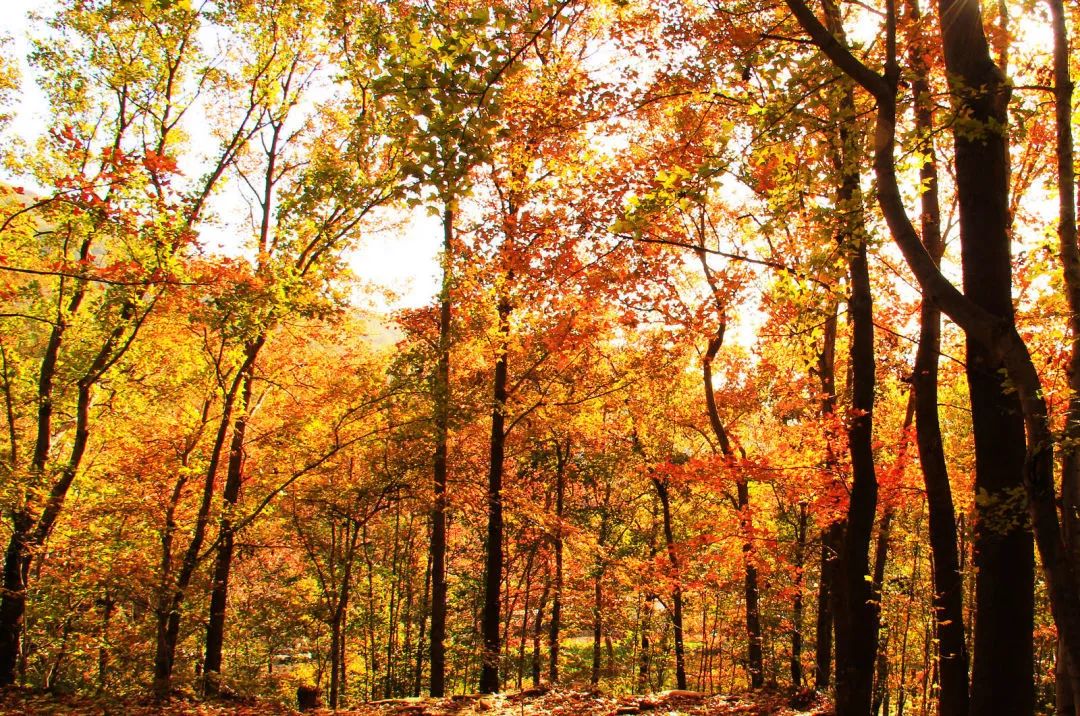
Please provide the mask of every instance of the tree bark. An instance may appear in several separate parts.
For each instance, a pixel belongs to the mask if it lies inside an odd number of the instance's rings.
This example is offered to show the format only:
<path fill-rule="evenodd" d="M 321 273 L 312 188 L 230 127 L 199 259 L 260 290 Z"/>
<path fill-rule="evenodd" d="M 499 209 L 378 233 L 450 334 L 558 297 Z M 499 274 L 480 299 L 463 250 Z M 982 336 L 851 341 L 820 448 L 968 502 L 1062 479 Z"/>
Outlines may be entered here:
<path fill-rule="evenodd" d="M 967 716 L 969 707 L 968 658 L 963 617 L 963 577 L 959 563 L 957 525 L 943 445 L 938 409 L 938 365 L 941 346 L 940 311 L 932 301 L 923 300 L 920 311 L 920 335 L 913 369 L 912 382 L 915 404 L 916 441 L 927 497 L 929 532 L 933 571 L 933 606 L 940 665 L 940 683 L 938 705 L 940 716 Z M 912 88 L 919 150 L 924 158 L 920 173 L 922 192 L 920 197 L 922 240 L 928 254 L 939 264 L 945 248 L 941 234 L 936 154 L 933 141 L 933 103 L 928 80 L 929 73 L 920 35 L 912 38 L 909 57 L 913 72 Z M 908 14 L 917 29 L 921 14 L 917 0 L 908 0 Z"/>
<path fill-rule="evenodd" d="M 872 442 L 874 398 L 876 375 L 872 297 L 868 266 L 864 212 L 860 187 L 858 143 L 854 124 L 856 117 L 853 82 L 848 80 L 842 90 L 838 130 L 837 244 L 848 257 L 850 288 L 848 308 L 851 325 L 850 354 L 851 386 L 851 409 L 847 429 L 852 478 L 836 594 L 836 716 L 862 716 L 870 711 L 880 612 L 869 580 L 869 551 L 876 511 L 878 489 Z M 831 2 L 825 2 L 826 21 L 833 36 L 844 37 L 838 10 Z"/>
<path fill-rule="evenodd" d="M 831 676 L 833 641 L 833 603 L 837 574 L 837 564 L 843 532 L 843 520 L 835 520 L 820 533 L 820 561 L 815 640 L 815 690 L 824 691 L 830 686 Z M 825 436 L 826 451 L 824 463 L 825 473 L 835 480 L 836 460 L 832 445 L 831 423 L 836 410 L 835 355 L 837 332 L 837 303 L 831 302 L 827 308 L 823 328 L 822 346 L 818 354 L 816 370 L 821 390 L 820 417 L 825 424 Z"/>
<path fill-rule="evenodd" d="M 559 659 L 564 571 L 563 558 L 563 543 L 562 526 L 565 490 L 565 462 L 559 445 L 556 441 L 556 531 L 554 537 L 554 583 L 548 640 L 549 648 L 549 667 L 548 674 L 549 682 L 554 685 L 559 683 Z"/>
<path fill-rule="evenodd" d="M 1071 680 L 1077 685 L 1080 659 L 1080 590 L 1076 577 L 1077 566 L 1066 548 L 1057 508 L 1054 485 L 1054 438 L 1049 427 L 1049 413 L 1039 374 L 1011 315 L 998 315 L 961 293 L 939 270 L 923 246 L 907 214 L 899 188 L 895 167 L 896 93 L 900 73 L 895 61 L 895 9 L 890 1 L 886 15 L 888 46 L 885 74 L 878 74 L 859 61 L 823 26 L 802 0 L 785 0 L 813 41 L 833 62 L 874 96 L 878 103 L 874 165 L 879 203 L 892 235 L 928 299 L 936 302 L 972 339 L 987 349 L 1004 367 L 1018 397 L 1027 434 L 1027 445 L 1022 474 L 1022 487 L 1043 568 L 1052 613 L 1067 652 Z M 964 171 L 957 171 L 957 188 L 962 198 L 961 225 L 968 221 L 968 233 L 990 219 L 977 220 L 979 190 L 991 189 L 987 214 L 999 215 L 1007 189 L 993 178 L 1004 173 L 1002 123 L 985 116 L 988 104 L 1005 106 L 1007 87 L 989 56 L 978 4 L 940 0 L 939 13 L 951 21 L 943 24 L 943 45 L 951 78 L 967 86 L 985 90 L 975 100 L 961 92 L 958 101 L 965 115 L 975 118 L 982 131 L 975 133 L 965 125 L 964 136 L 956 136 L 958 147 L 963 143 Z M 1016 703 L 1024 714 L 1029 701 L 1023 693 L 1008 696 L 1006 703 Z M 968 172 L 983 172 L 977 159 L 985 153 L 986 174 L 970 176 Z M 1005 234 L 1004 227 L 990 222 L 986 229 Z M 1019 651 L 1026 651 L 1023 639 Z"/>
<path fill-rule="evenodd" d="M 673 629 L 677 688 L 683 690 L 687 688 L 685 665 L 685 654 L 683 628 L 683 609 L 681 568 L 675 547 L 668 481 L 653 477 L 652 482 L 657 492 L 661 506 L 666 551 L 673 573 L 674 584 L 672 592 L 672 601 L 671 618 Z"/>
<path fill-rule="evenodd" d="M 444 205 L 443 218 L 443 273 L 440 303 L 438 351 L 434 389 L 434 416 L 435 444 L 433 460 L 433 481 L 434 493 L 431 521 L 432 525 L 430 550 L 431 570 L 430 688 L 431 697 L 442 697 L 445 692 L 445 648 L 447 600 L 446 564 L 447 542 L 447 474 L 450 397 L 451 296 L 454 225 L 454 207 L 449 199 Z"/>
<path fill-rule="evenodd" d="M 1070 51 L 1063 0 L 1047 0 L 1050 9 L 1054 42 L 1054 81 L 1057 175 L 1059 202 L 1058 227 L 1059 249 L 1069 310 L 1069 322 L 1071 350 L 1068 373 L 1070 396 L 1062 442 L 1062 525 L 1066 548 L 1074 565 L 1080 564 L 1080 248 L 1077 235 L 1077 200 L 1072 129 L 1073 83 L 1070 74 Z M 1059 716 L 1080 716 L 1080 686 L 1070 683 L 1068 657 L 1065 647 L 1061 642 L 1057 651 L 1057 667 L 1056 709 Z"/>
<path fill-rule="evenodd" d="M 505 446 L 505 412 L 507 392 L 509 315 L 511 310 L 509 299 L 504 295 L 498 302 L 498 327 L 500 338 L 494 376 L 490 445 L 490 458 L 487 503 L 488 519 L 485 571 L 485 594 L 482 621 L 483 651 L 479 688 L 480 693 L 496 693 L 499 689 L 500 633 L 500 618 L 503 552 L 502 482 Z"/>
<path fill-rule="evenodd" d="M 245 348 L 246 370 L 241 391 L 241 401 L 231 437 L 225 483 L 222 495 L 223 503 L 213 569 L 211 592 L 206 632 L 205 655 L 203 667 L 204 686 L 206 694 L 217 694 L 222 663 L 229 578 L 234 550 L 233 514 L 237 505 L 243 479 L 244 445 L 250 413 L 255 366 L 258 354 L 265 342 L 266 335 L 262 334 Z"/>

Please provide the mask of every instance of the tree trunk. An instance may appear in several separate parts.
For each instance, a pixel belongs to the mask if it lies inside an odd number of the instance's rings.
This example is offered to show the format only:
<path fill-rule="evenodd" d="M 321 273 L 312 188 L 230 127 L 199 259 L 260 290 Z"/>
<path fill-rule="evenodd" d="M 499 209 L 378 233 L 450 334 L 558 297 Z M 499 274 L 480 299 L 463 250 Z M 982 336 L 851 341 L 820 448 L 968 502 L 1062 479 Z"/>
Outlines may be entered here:
<path fill-rule="evenodd" d="M 933 607 L 939 650 L 941 685 L 939 696 L 939 716 L 968 716 L 968 655 L 966 646 L 963 613 L 963 577 L 959 563 L 956 517 L 945 458 L 938 412 L 938 363 L 941 344 L 940 311 L 932 301 L 923 300 L 920 312 L 920 335 L 913 369 L 912 382 L 915 404 L 916 440 L 927 497 L 929 532 L 933 571 Z M 936 155 L 933 140 L 933 104 L 928 81 L 928 70 L 920 38 L 913 38 L 909 57 L 914 73 L 912 84 L 919 149 L 924 158 L 920 173 L 921 185 L 921 223 L 923 244 L 935 263 L 939 263 L 944 251 L 944 243 L 941 236 Z M 908 0 L 909 15 L 916 23 L 922 15 L 917 0 Z"/>
<path fill-rule="evenodd" d="M 532 643 L 532 658 L 531 663 L 533 688 L 538 688 L 541 683 L 541 639 L 543 631 L 543 616 L 551 586 L 551 577 L 546 576 L 537 607 L 533 626 Z"/>
<path fill-rule="evenodd" d="M 441 697 L 445 694 L 445 647 L 447 600 L 446 566 L 447 536 L 446 514 L 447 506 L 447 474 L 450 396 L 451 296 L 454 223 L 454 210 L 451 201 L 446 201 L 443 214 L 443 272 L 440 304 L 438 354 L 434 390 L 434 415 L 435 445 L 433 461 L 433 482 L 434 490 L 430 552 L 431 566 L 430 696 Z"/>
<path fill-rule="evenodd" d="M 873 598 L 872 585 L 865 579 L 869 572 L 869 553 L 877 502 L 877 483 L 872 442 L 874 395 L 876 375 L 872 302 L 862 201 L 859 185 L 859 152 L 852 124 L 856 118 L 853 83 L 847 81 L 840 104 L 837 207 L 839 214 L 838 244 L 848 256 L 851 287 L 848 305 L 851 327 L 850 358 L 852 403 L 847 431 L 852 477 L 836 597 L 836 716 L 863 716 L 870 710 L 879 621 L 878 606 Z M 838 9 L 826 1 L 826 17 L 833 35 L 842 37 Z"/>
<path fill-rule="evenodd" d="M 802 688 L 803 678 L 802 651 L 804 614 L 803 599 L 803 577 L 805 561 L 805 553 L 809 513 L 807 503 L 804 501 L 799 503 L 799 514 L 796 526 L 794 564 L 795 571 L 794 580 L 794 594 L 792 600 L 792 648 L 790 670 L 793 688 L 798 689 Z"/>
<path fill-rule="evenodd" d="M 502 483 L 505 442 L 505 405 L 507 396 L 508 348 L 509 317 L 511 309 L 508 298 L 502 296 L 498 304 L 498 324 L 500 339 L 494 375 L 490 446 L 490 460 L 487 501 L 488 519 L 485 572 L 485 594 L 482 620 L 483 652 L 479 689 L 480 693 L 494 693 L 499 690 L 500 632 L 500 604 L 503 564 L 503 543 Z"/>
<path fill-rule="evenodd" d="M 970 712 L 973 716 L 1007 713 L 1021 716 L 1034 713 L 1033 651 L 1034 567 L 1032 540 L 1027 524 L 1024 497 L 1025 433 L 1020 399 L 1005 383 L 1002 359 L 990 347 L 968 333 L 966 371 L 970 394 L 975 452 L 976 522 L 974 548 L 976 570 L 976 612 Z M 1013 322 L 1008 169 L 1006 142 L 1008 88 L 1005 78 L 990 57 L 978 4 L 956 0 L 938 0 L 941 18 L 957 18 L 957 22 L 943 22 L 945 60 L 957 112 L 963 112 L 972 129 L 954 133 L 956 182 L 958 195 L 964 295 L 994 316 Z"/>
<path fill-rule="evenodd" d="M 601 673 L 601 659 L 602 621 L 602 587 L 601 583 L 602 571 L 597 567 L 593 580 L 593 633 L 592 658 L 590 684 L 595 691 L 598 687 Z"/>
<path fill-rule="evenodd" d="M 205 693 L 212 695 L 218 691 L 222 661 L 229 578 L 234 551 L 234 537 L 233 518 L 243 480 L 244 445 L 250 412 L 255 366 L 258 354 L 265 342 L 266 335 L 262 334 L 246 347 L 246 370 L 241 391 L 241 400 L 231 439 L 225 483 L 222 496 L 223 500 L 215 558 L 206 633 L 205 655 L 203 669 Z"/>
<path fill-rule="evenodd" d="M 723 342 L 726 322 L 722 319 L 716 332 L 709 342 L 703 358 L 703 378 L 708 414 L 712 430 L 728 463 L 736 472 L 737 504 L 739 512 L 740 531 L 743 536 L 744 584 L 744 593 L 746 609 L 747 661 L 751 688 L 757 689 L 763 687 L 764 679 L 761 626 L 757 580 L 757 570 L 752 557 L 753 546 L 750 540 L 752 524 L 749 514 L 749 500 L 748 483 L 735 464 L 735 454 L 726 430 L 719 416 L 712 379 L 712 362 Z M 707 279 L 718 301 L 719 294 L 713 281 L 711 271 L 705 261 L 705 252 L 701 250 L 698 255 Z M 718 304 L 718 309 L 723 311 L 723 306 Z"/>
<path fill-rule="evenodd" d="M 671 616 L 673 630 L 677 688 L 683 690 L 687 689 L 683 631 L 683 606 L 680 564 L 675 548 L 669 490 L 667 481 L 653 477 L 652 481 L 661 503 L 664 536 L 667 554 L 673 573 L 674 583 L 672 597 L 673 605 Z"/>
<path fill-rule="evenodd" d="M 549 626 L 549 682 L 553 685 L 559 684 L 559 660 L 563 583 L 563 547 L 562 524 L 564 504 L 565 482 L 564 466 L 561 452 L 556 445 L 557 453 L 556 480 L 556 532 L 554 538 L 554 555 L 555 561 L 554 584 L 551 615 Z"/>
<path fill-rule="evenodd" d="M 1054 42 L 1054 75 L 1057 158 L 1057 179 L 1059 198 L 1059 248 L 1068 303 L 1071 350 L 1069 370 L 1069 404 L 1062 442 L 1062 525 L 1066 548 L 1074 565 L 1080 564 L 1080 248 L 1077 235 L 1077 201 L 1072 130 L 1073 84 L 1070 74 L 1070 50 L 1063 0 L 1047 0 L 1051 13 Z M 1061 642 L 1058 649 L 1056 708 L 1059 716 L 1080 716 L 1080 689 L 1069 681 L 1070 672 L 1065 645 Z M 1077 673 L 1078 664 L 1071 671 Z"/>

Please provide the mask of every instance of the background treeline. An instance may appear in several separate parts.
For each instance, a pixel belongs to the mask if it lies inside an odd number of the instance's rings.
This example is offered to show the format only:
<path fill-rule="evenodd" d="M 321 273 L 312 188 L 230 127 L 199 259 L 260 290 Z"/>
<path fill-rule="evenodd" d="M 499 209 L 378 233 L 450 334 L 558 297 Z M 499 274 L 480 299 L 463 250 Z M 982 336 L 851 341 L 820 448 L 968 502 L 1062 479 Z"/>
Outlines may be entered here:
<path fill-rule="evenodd" d="M 298 684 L 317 684 L 333 707 L 365 699 L 559 684 L 638 692 L 676 687 L 723 693 L 771 685 L 834 691 L 838 713 L 1080 714 L 1080 495 L 1080 251 L 1076 237 L 1070 30 L 1079 19 L 1074 4 L 953 1 L 856 3 L 552 0 L 490 3 L 287 0 L 63 0 L 35 23 L 27 59 L 0 44 L 0 116 L 5 182 L 0 195 L 0 494 L 5 549 L 0 606 L 0 684 L 114 694 L 235 691 L 291 699 Z M 355 252 L 369 237 L 392 237 L 424 210 L 437 221 L 441 261 L 430 305 L 388 311 Z M 34 80 L 50 103 L 37 136 L 11 118 L 22 84 Z"/>

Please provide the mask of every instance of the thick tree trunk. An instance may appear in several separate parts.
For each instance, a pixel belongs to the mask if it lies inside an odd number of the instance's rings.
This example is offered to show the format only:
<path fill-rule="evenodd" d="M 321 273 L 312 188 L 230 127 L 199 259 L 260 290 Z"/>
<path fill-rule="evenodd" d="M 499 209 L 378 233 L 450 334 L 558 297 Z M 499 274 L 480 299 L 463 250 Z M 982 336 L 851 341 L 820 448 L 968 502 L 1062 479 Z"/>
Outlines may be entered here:
<path fill-rule="evenodd" d="M 1040 554 L 1051 610 L 1068 656 L 1070 678 L 1080 692 L 1080 630 L 1080 587 L 1077 580 L 1077 566 L 1068 551 L 1062 531 L 1054 484 L 1054 438 L 1049 426 L 1049 411 L 1038 371 L 1011 315 L 996 314 L 958 291 L 941 273 L 922 244 L 908 216 L 900 191 L 895 167 L 896 93 L 900 73 L 895 60 L 895 16 L 891 3 L 886 16 L 887 62 L 884 76 L 872 71 L 847 51 L 846 47 L 826 29 L 802 0 L 784 0 L 813 41 L 839 67 L 872 94 L 878 104 L 874 164 L 879 203 L 894 240 L 928 299 L 936 302 L 947 315 L 1003 365 L 1018 397 L 1028 438 L 1021 485 L 1026 496 L 1027 512 Z M 1008 188 L 998 181 L 1004 173 L 1002 126 L 1008 88 L 989 55 L 978 4 L 956 0 L 939 0 L 939 13 L 951 21 L 943 24 L 943 42 L 950 79 L 968 88 L 979 88 L 982 92 L 959 91 L 956 98 L 966 119 L 962 136 L 957 136 L 958 154 L 957 188 L 961 199 L 961 224 L 969 235 L 980 226 L 1001 235 L 1008 221 L 991 221 L 989 216 L 1000 216 Z M 978 221 L 980 196 L 988 201 L 985 217 Z M 1024 707 L 1026 696 L 1014 694 L 1006 701 Z M 982 236 L 979 240 L 994 243 L 994 236 Z M 996 119 L 993 115 L 994 105 L 1001 106 Z M 996 186 L 988 195 L 982 190 Z M 1023 661 L 1022 655 L 1009 661 Z"/>
<path fill-rule="evenodd" d="M 1005 385 L 1003 363 L 992 347 L 968 333 L 966 370 L 971 402 L 975 455 L 976 523 L 974 549 L 976 571 L 976 612 L 970 712 L 973 716 L 1007 713 L 1019 716 L 1034 713 L 1033 651 L 1034 575 L 1033 549 L 1024 502 L 1025 431 L 1019 397 Z M 1006 80 L 990 57 L 978 5 L 958 0 L 939 0 L 940 17 L 957 18 L 957 22 L 943 22 L 945 58 L 957 111 L 963 111 L 970 129 L 954 133 L 964 295 L 975 304 L 1011 324 L 1013 320 L 1008 169 L 1006 138 L 1008 90 Z"/>
<path fill-rule="evenodd" d="M 433 482 L 434 490 L 430 552 L 431 568 L 430 693 L 434 698 L 445 694 L 445 648 L 447 600 L 446 564 L 447 542 L 447 476 L 450 394 L 451 296 L 454 223 L 454 210 L 451 201 L 446 202 L 443 214 L 443 271 L 439 320 L 439 341 L 434 390 L 434 416 L 435 444 L 433 462 Z"/>
<path fill-rule="evenodd" d="M 511 310 L 509 300 L 504 296 L 499 299 L 498 314 L 500 340 L 494 374 L 490 445 L 490 459 L 487 501 L 488 525 L 486 550 L 484 603 L 482 621 L 483 650 L 479 689 L 480 693 L 493 693 L 499 691 L 500 631 L 500 616 L 503 555 L 502 481 L 505 444 L 505 407 L 507 392 L 509 315 Z"/>

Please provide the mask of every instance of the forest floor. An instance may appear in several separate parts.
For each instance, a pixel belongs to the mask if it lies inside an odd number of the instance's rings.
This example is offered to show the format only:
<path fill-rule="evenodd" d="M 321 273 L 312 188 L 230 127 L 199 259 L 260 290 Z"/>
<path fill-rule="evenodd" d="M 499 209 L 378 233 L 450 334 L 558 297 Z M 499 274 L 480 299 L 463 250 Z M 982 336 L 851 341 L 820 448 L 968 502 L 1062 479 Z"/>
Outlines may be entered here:
<path fill-rule="evenodd" d="M 810 693 L 793 696 L 771 691 L 740 695 L 708 695 L 686 691 L 671 691 L 645 696 L 614 696 L 565 690 L 526 690 L 486 696 L 473 695 L 445 698 L 391 699 L 358 705 L 346 710 L 317 709 L 302 712 L 314 716 L 482 716 L 573 716 L 577 715 L 616 716 L 635 714 L 653 714 L 659 716 L 831 716 L 832 711 L 825 700 Z M 301 712 L 274 703 L 237 699 L 229 701 L 203 702 L 176 700 L 164 705 L 143 701 L 117 702 L 79 696 L 56 696 L 22 690 L 0 691 L 0 716 L 292 716 Z"/>

